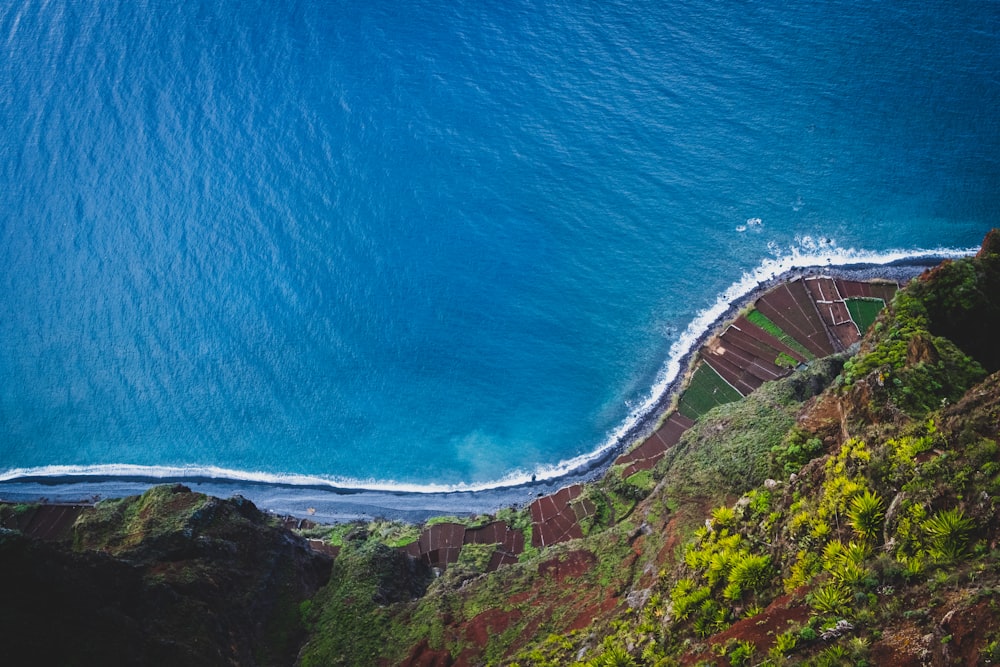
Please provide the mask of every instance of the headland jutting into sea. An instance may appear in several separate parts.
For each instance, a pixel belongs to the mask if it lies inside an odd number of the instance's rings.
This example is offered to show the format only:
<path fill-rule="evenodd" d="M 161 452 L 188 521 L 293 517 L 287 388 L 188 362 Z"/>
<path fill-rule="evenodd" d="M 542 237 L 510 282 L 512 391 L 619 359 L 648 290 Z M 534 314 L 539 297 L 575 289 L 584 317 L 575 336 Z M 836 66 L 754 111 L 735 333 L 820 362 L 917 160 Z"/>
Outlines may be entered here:
<path fill-rule="evenodd" d="M 876 254 L 847 252 L 823 255 L 796 254 L 779 260 L 768 260 L 728 288 L 712 306 L 700 312 L 676 342 L 648 399 L 596 451 L 544 470 L 516 473 L 500 481 L 476 485 L 416 487 L 387 483 L 332 480 L 304 475 L 279 475 L 189 466 L 155 468 L 133 465 L 56 466 L 0 472 L 0 501 L 86 502 L 141 493 L 154 484 L 182 483 L 199 492 L 221 497 L 242 495 L 268 511 L 325 522 L 332 522 L 381 517 L 419 522 L 432 516 L 489 513 L 503 507 L 523 505 L 566 486 L 594 479 L 602 475 L 618 456 L 653 433 L 683 387 L 696 354 L 714 336 L 718 335 L 741 311 L 782 282 L 822 275 L 855 281 L 886 280 L 902 284 L 942 260 L 972 254 L 975 250 L 938 249 L 929 251 L 900 251 Z"/>

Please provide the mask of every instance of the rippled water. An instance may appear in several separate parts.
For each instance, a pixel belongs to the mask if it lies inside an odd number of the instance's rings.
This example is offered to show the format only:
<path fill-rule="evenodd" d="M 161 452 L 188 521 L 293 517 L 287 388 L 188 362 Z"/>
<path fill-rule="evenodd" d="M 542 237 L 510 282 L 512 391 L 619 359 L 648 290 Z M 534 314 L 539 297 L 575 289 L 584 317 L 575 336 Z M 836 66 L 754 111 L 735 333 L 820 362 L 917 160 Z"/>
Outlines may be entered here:
<path fill-rule="evenodd" d="M 5 57 L 0 63 L 0 260 L 0 470 L 124 464 L 199 467 L 213 474 L 314 475 L 346 483 L 473 484 L 549 473 L 606 445 L 655 395 L 691 323 L 747 272 L 803 254 L 838 262 L 890 249 L 974 247 L 997 219 L 1000 172 L 1000 5 L 994 2 L 864 3 L 463 2 L 53 2 L 9 2 L 0 11 Z"/>

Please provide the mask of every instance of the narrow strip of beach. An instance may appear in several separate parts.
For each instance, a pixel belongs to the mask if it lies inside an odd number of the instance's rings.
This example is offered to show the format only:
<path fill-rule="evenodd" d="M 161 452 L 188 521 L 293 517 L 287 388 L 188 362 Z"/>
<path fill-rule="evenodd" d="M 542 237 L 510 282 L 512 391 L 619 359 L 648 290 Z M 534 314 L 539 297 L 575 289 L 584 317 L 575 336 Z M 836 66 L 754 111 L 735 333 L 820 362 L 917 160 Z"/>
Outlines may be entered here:
<path fill-rule="evenodd" d="M 463 516 L 493 513 L 504 507 L 525 506 L 537 497 L 552 493 L 565 486 L 599 478 L 621 453 L 653 432 L 685 382 L 686 373 L 695 355 L 710 338 L 720 333 L 741 311 L 778 283 L 805 277 L 822 275 L 859 281 L 888 280 L 903 284 L 947 257 L 929 255 L 910 258 L 886 264 L 851 264 L 839 266 L 796 267 L 768 278 L 731 302 L 723 313 L 701 332 L 676 361 L 681 369 L 642 417 L 610 446 L 584 464 L 561 475 L 520 484 L 468 491 L 414 492 L 340 488 L 330 485 L 262 482 L 194 474 L 165 477 L 137 475 L 83 475 L 23 476 L 0 482 L 0 500 L 10 502 L 92 503 L 102 499 L 139 494 L 156 484 L 181 483 L 198 492 L 225 498 L 237 495 L 247 498 L 265 511 L 327 523 L 383 518 L 418 523 L 435 516 Z"/>

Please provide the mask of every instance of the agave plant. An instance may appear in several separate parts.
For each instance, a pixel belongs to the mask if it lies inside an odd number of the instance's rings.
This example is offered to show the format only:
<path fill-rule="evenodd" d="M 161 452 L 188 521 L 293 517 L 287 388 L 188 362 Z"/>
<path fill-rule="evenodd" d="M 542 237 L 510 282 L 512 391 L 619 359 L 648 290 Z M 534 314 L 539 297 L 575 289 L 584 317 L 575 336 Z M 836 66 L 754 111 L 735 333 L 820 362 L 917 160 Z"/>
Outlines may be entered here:
<path fill-rule="evenodd" d="M 732 525 L 736 518 L 736 513 L 733 508 L 726 506 L 721 506 L 712 510 L 711 513 L 713 523 L 713 527 L 727 527 Z"/>
<path fill-rule="evenodd" d="M 849 522 L 857 535 L 865 541 L 873 541 L 877 537 L 885 516 L 885 504 L 881 497 L 867 488 L 863 493 L 854 496 L 850 501 L 848 509 L 848 516 Z"/>
<path fill-rule="evenodd" d="M 967 548 L 970 535 L 974 527 L 974 522 L 965 516 L 961 509 L 942 510 L 921 524 L 929 542 L 928 554 L 936 561 L 943 563 L 953 563 L 967 556 Z"/>
<path fill-rule="evenodd" d="M 851 595 L 844 587 L 839 584 L 828 584 L 813 591 L 810 595 L 810 604 L 817 612 L 825 614 L 843 615 L 851 599 Z"/>
<path fill-rule="evenodd" d="M 759 591 L 771 581 L 771 560 L 769 555 L 755 555 L 743 552 L 738 558 L 729 573 L 729 582 L 738 586 L 743 590 Z"/>
<path fill-rule="evenodd" d="M 605 650 L 602 654 L 588 663 L 589 667 L 636 667 L 637 664 L 634 658 L 623 648 L 619 646 L 611 646 Z"/>

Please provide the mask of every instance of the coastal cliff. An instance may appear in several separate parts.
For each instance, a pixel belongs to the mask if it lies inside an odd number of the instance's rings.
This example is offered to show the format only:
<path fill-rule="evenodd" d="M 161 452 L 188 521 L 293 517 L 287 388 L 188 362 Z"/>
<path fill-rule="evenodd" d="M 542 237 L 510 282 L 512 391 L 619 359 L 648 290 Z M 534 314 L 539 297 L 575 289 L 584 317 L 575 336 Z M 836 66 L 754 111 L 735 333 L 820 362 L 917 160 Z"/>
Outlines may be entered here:
<path fill-rule="evenodd" d="M 451 517 L 423 527 L 388 521 L 291 531 L 240 498 L 222 501 L 178 487 L 158 487 L 143 495 L 74 509 L 8 505 L 1 510 L 0 561 L 5 593 L 0 611 L 8 645 L 47 664 L 521 665 L 909 665 L 990 664 L 1000 661 L 1000 614 L 992 598 L 1000 585 L 1000 523 L 995 516 L 1000 490 L 1000 345 L 1000 233 L 993 231 L 976 257 L 946 262 L 892 295 L 867 293 L 838 282 L 801 284 L 748 310 L 704 348 L 691 367 L 689 390 L 666 414 L 662 425 L 619 459 L 603 478 L 488 517 Z M 848 312 L 877 299 L 886 304 L 882 312 Z"/>
<path fill-rule="evenodd" d="M 195 493 L 179 485 L 155 487 L 143 495 L 103 502 L 94 507 L 9 505 L 0 509 L 2 525 L 24 529 L 0 528 L 0 617 L 5 655 L 16 664 L 77 665 L 151 665 L 292 664 L 306 634 L 299 609 L 328 581 L 332 559 L 309 548 L 308 543 L 241 498 L 222 500 Z"/>

